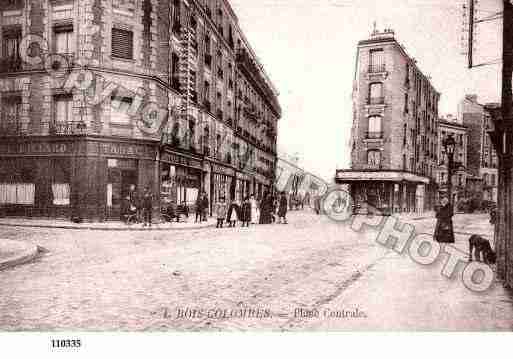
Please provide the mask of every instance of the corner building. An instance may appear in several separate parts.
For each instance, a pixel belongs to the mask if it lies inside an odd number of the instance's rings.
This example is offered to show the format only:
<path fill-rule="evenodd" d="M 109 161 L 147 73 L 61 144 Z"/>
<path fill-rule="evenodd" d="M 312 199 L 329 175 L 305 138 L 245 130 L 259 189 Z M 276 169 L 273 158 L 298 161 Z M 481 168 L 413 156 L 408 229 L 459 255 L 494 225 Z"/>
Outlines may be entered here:
<path fill-rule="evenodd" d="M 440 96 L 431 83 L 429 78 L 420 71 L 414 59 L 410 57 L 396 39 L 393 30 L 378 31 L 374 30 L 370 38 L 359 42 L 358 46 L 353 95 L 353 123 L 351 137 L 351 170 L 337 170 L 335 181 L 341 184 L 349 184 L 357 212 L 368 212 L 368 204 L 384 213 L 409 212 L 421 212 L 433 208 L 436 193 L 437 135 L 438 104 Z"/>
<path fill-rule="evenodd" d="M 206 192 L 212 205 L 221 197 L 240 199 L 251 193 L 261 193 L 272 188 L 276 161 L 277 122 L 282 115 L 277 92 L 239 27 L 237 18 L 228 1 L 196 0 L 7 0 L 0 3 L 1 58 L 0 68 L 0 211 L 5 215 L 78 218 L 100 221 L 119 218 L 121 202 L 133 183 L 140 191 L 149 186 L 155 196 L 154 209 L 157 214 L 162 203 L 187 203 L 192 206 L 200 192 Z M 27 61 L 24 45 L 29 34 L 45 43 L 38 55 L 41 61 Z M 159 131 L 147 131 L 140 120 L 165 119 L 170 121 Z M 83 80 L 91 86 L 80 86 Z"/>

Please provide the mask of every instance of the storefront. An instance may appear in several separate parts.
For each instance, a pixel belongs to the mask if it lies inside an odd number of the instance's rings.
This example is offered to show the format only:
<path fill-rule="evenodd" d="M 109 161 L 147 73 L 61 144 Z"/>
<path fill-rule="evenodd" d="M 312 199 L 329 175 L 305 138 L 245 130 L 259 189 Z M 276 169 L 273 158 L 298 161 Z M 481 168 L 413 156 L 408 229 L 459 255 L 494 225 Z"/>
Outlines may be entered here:
<path fill-rule="evenodd" d="M 237 172 L 236 183 L 236 190 L 235 188 L 236 196 L 236 200 L 240 202 L 242 202 L 244 199 L 252 194 L 252 181 L 251 176 L 241 172 Z"/>
<path fill-rule="evenodd" d="M 187 204 L 192 210 L 199 195 L 203 192 L 203 167 L 201 159 L 177 153 L 167 151 L 161 155 L 161 203 Z"/>
<path fill-rule="evenodd" d="M 211 185 L 211 191 L 210 196 L 211 200 L 211 204 L 216 204 L 222 197 L 227 202 L 231 201 L 236 195 L 236 190 L 235 171 L 232 167 L 227 167 L 217 164 L 211 164 L 211 174 L 212 178 Z"/>
<path fill-rule="evenodd" d="M 127 195 L 131 185 L 135 185 L 140 190 L 147 186 L 155 192 L 155 163 L 156 147 L 150 143 L 138 143 L 81 138 L 77 139 L 61 138 L 8 139 L 0 143 L 0 207 L 3 215 L 76 219 L 102 221 L 108 219 L 119 219 L 122 199 Z"/>
<path fill-rule="evenodd" d="M 368 213 L 376 210 L 384 214 L 389 214 L 405 212 L 409 213 L 422 212 L 425 206 L 426 190 L 426 184 L 431 183 L 428 178 L 406 172 L 384 171 L 337 171 L 336 183 L 341 184 L 349 184 L 350 193 L 353 200 L 354 211 L 357 213 Z"/>

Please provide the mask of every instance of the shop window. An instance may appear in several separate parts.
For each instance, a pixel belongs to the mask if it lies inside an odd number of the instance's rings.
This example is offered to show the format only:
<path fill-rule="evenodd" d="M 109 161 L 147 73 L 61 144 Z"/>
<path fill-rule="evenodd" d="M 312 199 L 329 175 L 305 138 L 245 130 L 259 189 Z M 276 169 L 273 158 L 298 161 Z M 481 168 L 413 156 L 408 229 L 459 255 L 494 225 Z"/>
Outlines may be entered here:
<path fill-rule="evenodd" d="M 35 196 L 35 184 L 31 183 L 0 183 L 0 204 L 33 205 Z"/>
<path fill-rule="evenodd" d="M 125 59 L 133 59 L 133 32 L 128 30 L 112 28 L 112 42 L 111 46 L 112 52 L 112 56 L 115 57 Z"/>
<path fill-rule="evenodd" d="M 60 160 L 53 160 L 53 179 L 52 188 L 53 200 L 53 204 L 57 206 L 66 206 L 70 205 L 70 161 L 64 159 Z"/>

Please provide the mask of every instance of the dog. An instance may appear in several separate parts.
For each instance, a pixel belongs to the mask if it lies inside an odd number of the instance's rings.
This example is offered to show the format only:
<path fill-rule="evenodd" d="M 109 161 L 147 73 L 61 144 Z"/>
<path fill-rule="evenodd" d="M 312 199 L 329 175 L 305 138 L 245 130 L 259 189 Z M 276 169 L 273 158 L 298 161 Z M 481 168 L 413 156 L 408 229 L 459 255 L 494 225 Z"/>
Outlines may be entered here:
<path fill-rule="evenodd" d="M 473 254 L 475 254 L 474 258 L 478 261 L 482 261 L 487 264 L 496 264 L 496 253 L 492 249 L 489 241 L 481 236 L 473 234 L 469 239 L 469 252 L 470 261 L 473 261 Z"/>

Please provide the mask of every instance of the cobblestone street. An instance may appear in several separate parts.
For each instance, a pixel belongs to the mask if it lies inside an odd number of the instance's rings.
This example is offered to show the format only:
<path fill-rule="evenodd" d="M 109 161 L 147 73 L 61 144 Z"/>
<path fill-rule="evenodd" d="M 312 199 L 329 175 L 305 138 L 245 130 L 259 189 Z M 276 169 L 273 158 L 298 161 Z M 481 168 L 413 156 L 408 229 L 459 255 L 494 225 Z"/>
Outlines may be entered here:
<path fill-rule="evenodd" d="M 512 330 L 513 306 L 510 298 L 500 284 L 483 294 L 472 293 L 458 280 L 448 280 L 441 276 L 437 265 L 422 267 L 376 243 L 374 231 L 355 233 L 346 225 L 306 212 L 290 213 L 289 225 L 262 225 L 245 228 L 217 230 L 213 228 L 172 232 L 114 232 L 0 227 L 0 236 L 6 239 L 31 242 L 49 251 L 35 262 L 0 272 L 0 330 L 303 330 L 383 330 L 387 329 L 420 330 Z M 490 232 L 485 217 L 477 215 L 470 219 L 464 216 L 456 218 L 456 228 L 460 222 L 466 229 L 472 223 L 475 232 Z M 411 222 L 421 231 L 432 231 L 434 220 L 425 219 Z M 457 237 L 457 246 L 465 251 L 465 234 Z"/>

